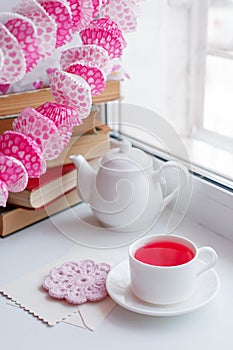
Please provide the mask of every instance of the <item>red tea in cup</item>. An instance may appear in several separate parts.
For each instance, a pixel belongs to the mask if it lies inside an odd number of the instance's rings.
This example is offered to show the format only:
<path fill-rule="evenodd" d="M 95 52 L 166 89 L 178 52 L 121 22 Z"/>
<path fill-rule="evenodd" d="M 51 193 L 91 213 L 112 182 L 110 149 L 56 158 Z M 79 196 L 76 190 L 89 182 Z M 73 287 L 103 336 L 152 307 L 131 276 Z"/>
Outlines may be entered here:
<path fill-rule="evenodd" d="M 156 234 L 157 235 L 145 236 L 134 242 L 129 246 L 129 252 L 130 287 L 135 296 L 144 301 L 151 303 L 164 305 L 178 303 L 188 299 L 193 293 L 196 287 L 197 282 L 200 275 L 214 266 L 217 261 L 217 253 L 210 247 L 202 247 L 198 248 L 195 243 L 181 236 L 169 235 L 164 234 L 160 235 Z M 199 264 L 201 255 L 205 254 L 205 264 Z"/>
<path fill-rule="evenodd" d="M 187 246 L 179 242 L 163 240 L 158 241 L 150 242 L 139 248 L 137 250 L 135 253 L 135 258 L 140 261 L 147 264 L 157 266 L 175 266 L 184 264 L 188 262 L 194 258 L 194 252 Z"/>

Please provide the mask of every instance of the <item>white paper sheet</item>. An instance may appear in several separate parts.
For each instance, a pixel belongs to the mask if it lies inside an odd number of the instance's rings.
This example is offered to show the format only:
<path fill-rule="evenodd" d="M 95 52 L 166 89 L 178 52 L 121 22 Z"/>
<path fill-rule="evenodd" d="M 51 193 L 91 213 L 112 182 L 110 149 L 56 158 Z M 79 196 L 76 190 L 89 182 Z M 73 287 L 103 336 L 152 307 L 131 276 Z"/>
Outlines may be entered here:
<path fill-rule="evenodd" d="M 99 302 L 91 303 L 86 303 L 79 306 L 75 305 L 71 305 L 64 301 L 52 299 L 47 292 L 43 289 L 42 284 L 45 278 L 53 267 L 58 266 L 67 261 L 78 261 L 86 259 L 91 259 L 97 262 L 105 262 L 113 266 L 127 257 L 127 250 L 123 248 L 106 250 L 86 248 L 76 244 L 70 251 L 59 259 L 54 261 L 38 270 L 32 272 L 12 282 L 0 287 L 0 291 L 17 305 L 29 312 L 39 319 L 51 326 L 63 321 L 70 324 L 91 330 L 95 330 L 105 317 L 111 312 L 115 305 L 115 303 L 108 297 Z"/>

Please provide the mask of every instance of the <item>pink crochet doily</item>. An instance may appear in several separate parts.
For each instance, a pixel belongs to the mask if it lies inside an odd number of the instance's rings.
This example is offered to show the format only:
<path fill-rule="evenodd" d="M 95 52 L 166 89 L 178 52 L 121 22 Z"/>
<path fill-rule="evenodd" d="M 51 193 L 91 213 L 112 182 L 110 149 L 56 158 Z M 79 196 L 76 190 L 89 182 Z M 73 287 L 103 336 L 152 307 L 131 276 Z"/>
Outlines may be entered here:
<path fill-rule="evenodd" d="M 74 304 L 82 304 L 88 301 L 92 302 L 101 300 L 107 296 L 106 285 L 106 279 L 111 267 L 105 263 L 96 263 L 91 260 L 82 260 L 84 261 L 76 262 L 70 261 L 57 268 L 53 268 L 45 279 L 43 285 L 44 289 L 48 291 L 50 296 L 57 299 L 64 299 L 68 302 Z"/>

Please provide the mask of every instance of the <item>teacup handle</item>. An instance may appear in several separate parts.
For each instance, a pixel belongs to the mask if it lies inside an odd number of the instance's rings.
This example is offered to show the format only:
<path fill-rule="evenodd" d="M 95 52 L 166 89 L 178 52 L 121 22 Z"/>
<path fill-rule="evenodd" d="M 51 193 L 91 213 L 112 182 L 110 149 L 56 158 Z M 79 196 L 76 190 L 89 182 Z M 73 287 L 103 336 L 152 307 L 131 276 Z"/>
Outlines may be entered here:
<path fill-rule="evenodd" d="M 168 204 L 170 202 L 176 197 L 180 189 L 188 183 L 189 179 L 189 172 L 187 168 L 183 165 L 179 163 L 172 161 L 167 161 L 166 163 L 161 166 L 158 172 L 160 177 L 160 180 L 163 181 L 161 178 L 161 171 L 167 168 L 175 168 L 179 170 L 183 173 L 182 181 L 172 190 L 172 192 L 167 195 L 163 200 L 163 207 L 166 207 Z"/>
<path fill-rule="evenodd" d="M 209 261 L 202 265 L 197 272 L 197 276 L 199 276 L 204 272 L 208 270 L 214 266 L 216 264 L 217 260 L 217 254 L 213 248 L 209 247 L 202 247 L 198 249 L 198 260 L 200 256 L 200 254 L 205 254 L 207 253 L 210 258 Z"/>

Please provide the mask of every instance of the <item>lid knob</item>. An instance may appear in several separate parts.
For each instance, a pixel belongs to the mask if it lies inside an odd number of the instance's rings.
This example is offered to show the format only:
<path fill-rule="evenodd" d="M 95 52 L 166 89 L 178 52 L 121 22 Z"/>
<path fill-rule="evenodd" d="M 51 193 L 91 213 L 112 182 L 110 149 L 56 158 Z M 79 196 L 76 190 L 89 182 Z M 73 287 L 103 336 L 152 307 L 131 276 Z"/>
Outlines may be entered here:
<path fill-rule="evenodd" d="M 126 141 L 125 139 L 121 141 L 119 145 L 119 152 L 127 154 L 129 153 L 132 146 L 131 142 L 127 140 Z"/>

